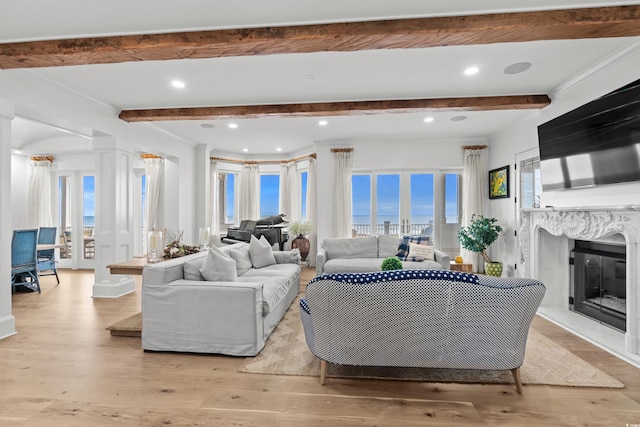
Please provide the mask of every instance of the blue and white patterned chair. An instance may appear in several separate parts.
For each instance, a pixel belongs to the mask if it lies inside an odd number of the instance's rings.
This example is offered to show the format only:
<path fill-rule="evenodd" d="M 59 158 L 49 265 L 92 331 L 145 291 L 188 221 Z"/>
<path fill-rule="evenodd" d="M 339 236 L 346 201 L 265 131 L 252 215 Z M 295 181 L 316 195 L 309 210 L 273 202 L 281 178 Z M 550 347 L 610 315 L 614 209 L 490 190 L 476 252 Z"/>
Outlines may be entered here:
<path fill-rule="evenodd" d="M 531 279 L 500 278 L 443 270 L 397 270 L 372 273 L 324 274 L 316 277 L 307 285 L 305 298 L 300 301 L 301 315 L 307 343 L 312 353 L 321 359 L 321 384 L 325 384 L 327 363 L 361 366 L 382 366 L 494 370 L 511 370 L 518 393 L 522 393 L 519 369 L 523 362 L 530 324 L 545 293 L 544 284 Z"/>

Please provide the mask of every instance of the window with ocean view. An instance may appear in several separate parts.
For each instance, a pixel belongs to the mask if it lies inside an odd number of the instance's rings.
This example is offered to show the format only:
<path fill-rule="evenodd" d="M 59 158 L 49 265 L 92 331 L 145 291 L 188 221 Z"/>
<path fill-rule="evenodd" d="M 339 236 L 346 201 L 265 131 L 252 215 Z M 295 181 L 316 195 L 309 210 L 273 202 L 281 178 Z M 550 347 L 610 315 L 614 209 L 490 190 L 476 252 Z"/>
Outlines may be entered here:
<path fill-rule="evenodd" d="M 279 214 L 279 191 L 280 175 L 260 175 L 260 217 L 270 216 Z"/>

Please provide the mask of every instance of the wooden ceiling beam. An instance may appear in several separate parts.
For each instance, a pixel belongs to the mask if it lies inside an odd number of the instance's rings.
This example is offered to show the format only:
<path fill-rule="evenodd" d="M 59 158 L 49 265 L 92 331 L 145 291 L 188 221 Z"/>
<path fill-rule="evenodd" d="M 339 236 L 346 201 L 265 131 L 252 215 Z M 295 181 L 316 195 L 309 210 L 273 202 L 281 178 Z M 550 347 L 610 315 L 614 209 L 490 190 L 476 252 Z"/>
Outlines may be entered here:
<path fill-rule="evenodd" d="M 386 100 L 289 104 L 204 107 L 174 108 L 123 110 L 119 115 L 120 119 L 130 122 L 166 121 L 175 120 L 204 120 L 273 117 L 308 117 L 366 115 L 447 111 L 476 111 L 530 109 L 540 109 L 550 104 L 550 98 L 546 95 L 520 95 L 512 96 L 470 97 L 397 100 Z"/>
<path fill-rule="evenodd" d="M 203 31 L 51 40 L 0 44 L 0 69 L 116 63 L 155 60 L 166 60 L 334 51 L 339 52 L 381 49 L 427 48 L 439 46 L 472 45 L 512 42 L 640 36 L 640 5 L 460 16 L 458 16 L 273 27 L 231 29 Z"/>

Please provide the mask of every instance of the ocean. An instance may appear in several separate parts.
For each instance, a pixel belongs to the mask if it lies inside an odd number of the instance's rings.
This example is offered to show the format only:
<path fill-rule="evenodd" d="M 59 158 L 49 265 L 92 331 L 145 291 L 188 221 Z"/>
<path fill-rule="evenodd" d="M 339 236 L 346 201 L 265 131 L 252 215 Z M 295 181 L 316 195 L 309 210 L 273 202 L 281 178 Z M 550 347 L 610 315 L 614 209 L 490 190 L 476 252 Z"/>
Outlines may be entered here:
<path fill-rule="evenodd" d="M 388 221 L 392 224 L 398 224 L 401 222 L 399 216 L 389 215 L 378 215 L 377 220 L 378 224 L 384 224 L 384 221 Z M 433 217 L 425 215 L 417 215 L 411 217 L 411 222 L 414 224 L 428 224 L 433 221 Z M 367 224 L 367 225 L 371 223 L 371 215 L 353 215 L 352 220 L 353 224 Z"/>
<path fill-rule="evenodd" d="M 84 216 L 83 219 L 83 226 L 86 227 L 95 227 L 95 216 Z"/>

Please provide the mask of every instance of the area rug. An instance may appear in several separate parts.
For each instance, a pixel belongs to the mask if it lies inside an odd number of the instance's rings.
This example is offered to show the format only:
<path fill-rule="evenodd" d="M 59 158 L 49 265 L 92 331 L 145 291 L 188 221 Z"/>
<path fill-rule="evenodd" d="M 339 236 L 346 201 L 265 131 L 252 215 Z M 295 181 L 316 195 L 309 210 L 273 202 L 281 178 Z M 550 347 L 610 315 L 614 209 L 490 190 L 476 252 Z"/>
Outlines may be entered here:
<path fill-rule="evenodd" d="M 583 387 L 623 388 L 625 385 L 601 371 L 534 330 L 530 330 L 524 363 L 521 369 L 521 377 L 523 384 Z M 319 376 L 320 362 L 309 350 L 305 342 L 304 333 L 299 314 L 297 298 L 267 341 L 265 347 L 258 356 L 247 358 L 239 370 L 240 372 L 278 375 Z M 510 371 L 487 371 L 414 368 L 357 367 L 328 364 L 327 377 L 386 379 L 448 383 L 486 383 L 513 384 L 513 378 Z"/>

